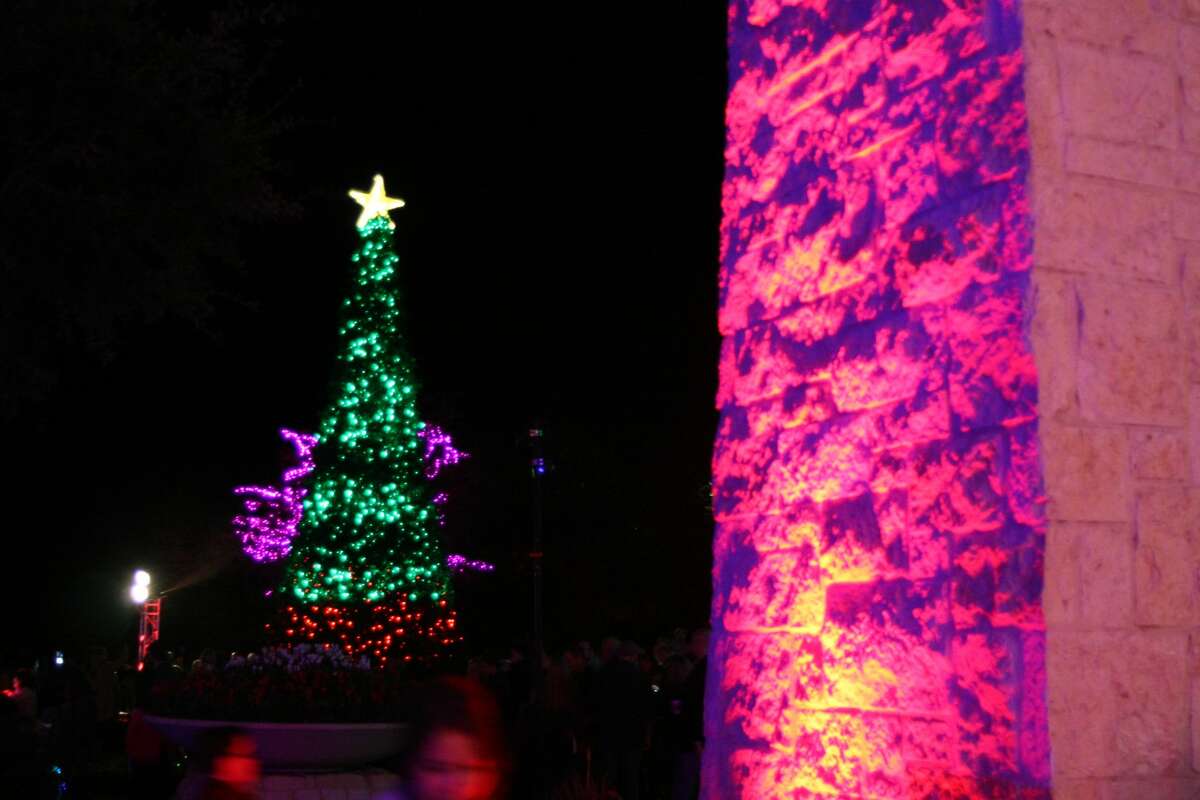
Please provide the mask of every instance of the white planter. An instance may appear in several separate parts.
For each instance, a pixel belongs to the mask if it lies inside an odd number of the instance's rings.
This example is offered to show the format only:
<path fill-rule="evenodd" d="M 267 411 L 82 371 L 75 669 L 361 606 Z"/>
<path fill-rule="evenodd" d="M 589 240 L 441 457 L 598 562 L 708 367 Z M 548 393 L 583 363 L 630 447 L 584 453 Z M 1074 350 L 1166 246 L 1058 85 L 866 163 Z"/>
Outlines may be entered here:
<path fill-rule="evenodd" d="M 148 715 L 144 719 L 189 754 L 194 752 L 203 733 L 214 728 L 230 726 L 246 731 L 254 738 L 264 771 L 315 770 L 330 770 L 376 763 L 397 753 L 401 745 L 404 726 L 397 723 L 282 723 L 236 722 L 168 718 Z"/>

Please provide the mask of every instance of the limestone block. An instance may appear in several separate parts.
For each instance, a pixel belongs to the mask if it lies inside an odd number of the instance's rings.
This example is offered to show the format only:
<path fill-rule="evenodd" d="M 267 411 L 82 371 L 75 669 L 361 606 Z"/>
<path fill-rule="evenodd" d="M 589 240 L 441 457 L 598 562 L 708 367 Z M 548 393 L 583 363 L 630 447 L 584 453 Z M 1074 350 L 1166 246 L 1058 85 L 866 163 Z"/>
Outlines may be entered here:
<path fill-rule="evenodd" d="M 1192 738 L 1191 745 L 1191 764 L 1193 770 L 1200 771 L 1200 724 L 1194 724 L 1191 733 Z M 1193 720 L 1200 721 L 1200 678 L 1193 676 L 1191 680 L 1191 714 Z"/>
<path fill-rule="evenodd" d="M 1176 79 L 1174 67 L 1144 56 L 1111 53 L 1086 45 L 1062 42 L 1058 49 L 1064 106 L 1069 132 L 1117 141 L 1141 143 L 1171 148 L 1175 142 L 1175 99 Z M 1126 21 L 1119 15 L 1112 15 L 1115 27 Z M 1092 16 L 1103 16 L 1092 10 Z"/>
<path fill-rule="evenodd" d="M 1165 192 L 1128 185 L 1113 185 L 1086 176 L 1069 176 L 1063 180 L 1035 184 L 1033 198 L 1037 228 L 1034 240 L 1034 260 L 1037 265 L 1099 274 L 1166 282 L 1174 279 L 1173 246 L 1170 227 L 1172 210 L 1169 196 Z"/>
<path fill-rule="evenodd" d="M 901 490 L 887 493 L 865 493 L 855 497 L 836 500 L 826 504 L 820 551 L 822 579 L 826 582 L 863 582 L 878 578 L 906 576 L 909 564 L 907 541 L 907 494 Z"/>
<path fill-rule="evenodd" d="M 1050 727 L 1058 773 L 1071 777 L 1163 776 L 1177 774 L 1190 766 L 1190 687 L 1186 670 L 1187 634 L 1180 631 L 1139 630 L 1124 632 L 1071 633 L 1051 631 L 1048 651 Z"/>
<path fill-rule="evenodd" d="M 786 713 L 794 707 L 822 707 L 826 693 L 821 643 L 815 636 L 789 633 L 719 635 L 714 642 L 713 659 L 723 675 L 723 691 L 717 701 L 721 706 L 720 714 L 711 717 L 723 726 L 738 729 L 738 735 L 766 744 L 783 742 L 786 734 L 781 728 Z"/>
<path fill-rule="evenodd" d="M 819 502 L 860 493 L 869 483 L 873 470 L 873 452 L 880 443 L 877 437 L 877 420 L 869 414 L 840 416 L 823 423 L 786 431 L 779 436 L 778 455 L 765 478 L 769 493 L 783 506 L 810 497 Z M 756 487 L 752 480 L 751 491 Z"/>
<path fill-rule="evenodd" d="M 826 704 L 833 707 L 891 709 L 928 713 L 945 711 L 947 682 L 952 678 L 947 631 L 949 608 L 945 588 L 936 581 L 918 582 L 901 580 L 859 584 L 836 584 L 828 587 L 825 624 L 819 633 L 823 652 L 822 663 L 826 684 Z"/>
<path fill-rule="evenodd" d="M 1029 281 L 1027 274 L 1017 274 L 988 285 L 975 285 L 967 288 L 946 311 L 946 341 L 949 352 L 950 396 L 953 428 L 957 431 L 967 431 L 1000 424 L 1007 425 L 1036 416 L 1037 380 L 1034 358 L 1025 336 Z"/>
<path fill-rule="evenodd" d="M 1200 108 L 1200 25 L 1177 24 L 1178 36 L 1178 48 L 1179 72 L 1183 86 L 1185 104 L 1192 108 Z"/>
<path fill-rule="evenodd" d="M 1040 680 L 1035 680 L 1036 686 L 1022 686 L 1022 668 L 1025 663 L 1020 632 L 999 629 L 981 633 L 965 633 L 954 636 L 952 654 L 954 669 L 951 697 L 958 707 L 959 747 L 964 765 L 976 775 L 984 773 L 998 777 L 1010 777 L 1018 771 L 1020 725 L 1016 711 L 1006 699 L 1021 696 L 1022 688 L 1044 694 L 1045 690 Z M 1040 670 L 1033 670 L 1040 677 Z"/>
<path fill-rule="evenodd" d="M 1075 526 L 1079 536 L 1080 594 L 1081 599 L 1079 620 L 1082 627 L 1090 629 L 1125 629 L 1134 625 L 1134 544 L 1131 525 L 1123 524 L 1086 523 Z"/>
<path fill-rule="evenodd" d="M 950 300 L 973 284 L 989 285 L 1003 278 L 1008 273 L 1028 271 L 1032 267 L 1028 200 L 1023 184 L 1013 181 L 994 182 L 983 190 L 972 190 L 948 202 L 943 202 L 912 217 L 906 224 L 888 256 L 906 307 L 914 307 Z"/>
<path fill-rule="evenodd" d="M 1180 193 L 1176 195 L 1173 210 L 1173 232 L 1176 237 L 1190 241 L 1200 241 L 1200 195 L 1195 195 Z"/>
<path fill-rule="evenodd" d="M 1121 286 L 1091 280 L 1078 283 L 1082 313 L 1079 368 L 1078 373 L 1081 415 L 1092 421 L 1176 426 L 1186 423 L 1185 371 L 1180 368 L 1183 358 L 1181 310 L 1178 291 L 1139 286 Z"/>
<path fill-rule="evenodd" d="M 299 789 L 294 791 L 292 796 L 294 800 L 322 800 L 322 790 L 313 788 L 309 788 L 305 789 Z"/>
<path fill-rule="evenodd" d="M 1023 526 L 1009 525 L 996 531 L 954 538 L 952 549 L 951 587 L 952 591 L 951 615 L 955 626 L 959 630 L 995 627 L 1007 627 L 1023 629 L 1042 629 L 1045 623 L 1041 605 L 1044 578 L 1040 573 L 1044 556 L 1044 543 L 1039 533 Z"/>
<path fill-rule="evenodd" d="M 285 790 L 265 790 L 263 794 L 263 800 L 292 800 L 292 792 Z"/>
<path fill-rule="evenodd" d="M 1134 477 L 1144 479 L 1175 480 L 1186 480 L 1188 476 L 1187 442 L 1182 432 L 1159 430 L 1141 430 L 1135 429 L 1130 431 L 1133 471 Z"/>
<path fill-rule="evenodd" d="M 1180 112 L 1181 143 L 1184 149 L 1193 152 L 1200 152 L 1200 108 L 1195 108 L 1184 106 Z"/>
<path fill-rule="evenodd" d="M 830 366 L 832 395 L 839 411 L 857 411 L 912 397 L 932 380 L 937 382 L 946 369 L 936 337 L 942 326 L 939 311 L 922 312 L 908 310 L 864 324 L 851 327 L 838 335 L 838 350 Z"/>
<path fill-rule="evenodd" d="M 1200 193 L 1200 155 L 1183 151 L 1177 151 L 1172 157 L 1172 169 L 1174 176 L 1174 187 L 1185 192 Z"/>
<path fill-rule="evenodd" d="M 1019 645 L 1019 675 L 1014 682 L 1018 685 L 1019 708 L 1018 715 L 1019 756 L 1020 773 L 1036 782 L 1037 786 L 1050 786 L 1052 777 L 1051 755 L 1046 696 L 1047 675 L 1046 670 L 1046 633 L 1044 629 L 1036 630 L 1022 630 L 1016 634 Z"/>
<path fill-rule="evenodd" d="M 1049 503 L 1048 516 L 1053 520 L 1098 521 L 1129 521 L 1132 496 L 1128 474 L 1129 450 L 1127 438 L 1123 430 L 1074 427 L 1046 422 L 1040 429 Z"/>
<path fill-rule="evenodd" d="M 1194 21 L 1200 21 L 1200 0 L 1182 0 L 1182 4 L 1181 9 L 1183 16 L 1187 19 Z"/>
<path fill-rule="evenodd" d="M 1107 796 L 1104 791 L 1105 785 L 1102 781 L 1091 779 L 1060 779 L 1056 773 L 1053 782 L 1055 800 L 1108 800 Z"/>
<path fill-rule="evenodd" d="M 1184 319 L 1189 378 L 1193 383 L 1200 382 L 1200 244 L 1180 242 L 1183 253 L 1182 262 L 1182 280 L 1184 291 L 1185 314 Z"/>
<path fill-rule="evenodd" d="M 1125 779 L 1113 781 L 1105 787 L 1104 800 L 1147 800 L 1152 797 L 1156 800 L 1194 800 L 1200 792 L 1200 780 L 1193 778 L 1170 778 L 1164 779 L 1145 778 L 1141 779 Z"/>
<path fill-rule="evenodd" d="M 1193 550 L 1194 511 L 1188 490 L 1183 487 L 1165 486 L 1160 488 L 1144 488 L 1137 493 L 1137 540 L 1135 574 L 1136 584 L 1136 618 L 1139 625 L 1188 625 L 1195 619 L 1197 566 Z"/>
<path fill-rule="evenodd" d="M 1200 244 L 1190 243 L 1182 243 L 1181 247 L 1183 267 L 1182 281 L 1183 285 L 1185 302 L 1190 309 L 1200 310 Z"/>
<path fill-rule="evenodd" d="M 807 548 L 813 553 L 819 553 L 821 532 L 824 516 L 817 506 L 811 503 L 798 503 L 779 514 L 759 515 L 724 519 L 717 521 L 714 543 L 714 551 L 719 558 L 738 557 L 738 550 L 744 550 L 748 544 L 760 553 L 782 550 L 795 550 Z"/>
<path fill-rule="evenodd" d="M 1046 493 L 1037 420 L 1032 420 L 1023 424 L 1008 429 L 1008 463 L 1005 476 L 1005 491 L 1012 520 L 1017 524 L 1044 531 L 1046 523 Z"/>
<path fill-rule="evenodd" d="M 1041 181 L 1048 179 L 1062 168 L 1065 142 L 1065 119 L 1061 100 L 1056 43 L 1054 37 L 1030 24 L 1027 15 L 1023 48 L 1025 52 L 1025 90 L 1032 161 L 1033 187 L 1037 189 Z"/>
<path fill-rule="evenodd" d="M 1083 0 L 1066 0 L 1046 5 L 1034 4 L 1025 6 L 1025 25 L 1071 41 L 1084 42 L 1116 50 L 1147 55 L 1159 58 L 1169 57 L 1173 49 L 1174 26 L 1169 18 L 1154 12 L 1151 1 L 1143 0 L 1122 3 L 1118 10 L 1097 10 L 1096 3 Z"/>
<path fill-rule="evenodd" d="M 1189 440 L 1193 445 L 1189 453 L 1191 470 L 1190 475 L 1192 485 L 1200 483 L 1200 385 L 1193 384 L 1189 389 Z"/>
<path fill-rule="evenodd" d="M 807 377 L 792 362 L 777 328 L 769 322 L 738 331 L 732 337 L 736 367 L 732 380 L 733 397 L 740 404 L 746 404 L 779 394 L 789 387 L 808 382 Z M 807 353 L 814 377 L 826 368 L 834 353 L 831 341 L 822 348 L 816 347 Z"/>
<path fill-rule="evenodd" d="M 770 398 L 752 403 L 745 408 L 750 435 L 759 436 L 828 419 L 837 413 L 829 382 L 821 381 L 787 388 L 780 394 Z"/>
<path fill-rule="evenodd" d="M 1172 188 L 1177 184 L 1172 151 L 1128 143 L 1114 143 L 1082 136 L 1069 136 L 1066 143 L 1065 169 L 1070 172 L 1153 186 Z"/>
<path fill-rule="evenodd" d="M 1072 627 L 1078 624 L 1082 597 L 1080 566 L 1081 548 L 1081 526 L 1069 523 L 1058 522 L 1050 525 L 1047 533 L 1044 572 L 1044 590 L 1042 602 L 1047 625 L 1054 626 Z"/>
<path fill-rule="evenodd" d="M 347 800 L 347 793 L 345 789 L 339 788 L 326 788 L 320 790 L 320 796 L 321 800 Z"/>
<path fill-rule="evenodd" d="M 1103 666 L 1108 662 L 1107 653 L 1120 642 L 1116 634 L 1070 632 L 1052 628 L 1048 632 L 1047 665 L 1049 722 L 1056 777 L 1080 778 L 1103 777 L 1116 773 L 1116 729 L 1118 722 L 1118 699 L 1108 683 L 1109 677 Z"/>
<path fill-rule="evenodd" d="M 1030 326 L 1030 336 L 1038 377 L 1038 397 L 1039 415 L 1041 419 L 1069 419 L 1077 415 L 1077 385 L 1075 376 L 1079 350 L 1078 300 L 1073 277 L 1037 267 L 1032 274 L 1033 286 L 1032 319 Z"/>
<path fill-rule="evenodd" d="M 1002 432 L 982 431 L 969 436 L 963 436 L 947 441 L 932 442 L 913 452 L 913 468 L 919 479 L 909 491 L 909 519 L 911 528 L 965 534 L 1001 530 L 1009 518 L 1008 497 L 1003 493 L 1007 463 L 1007 440 Z"/>
<path fill-rule="evenodd" d="M 819 579 L 819 568 L 815 554 L 810 551 L 802 550 L 767 554 L 752 564 L 747 575 L 733 574 L 728 597 L 723 618 L 723 627 L 729 631 L 742 631 L 781 627 L 816 630 L 820 625 L 824 610 L 823 591 Z"/>

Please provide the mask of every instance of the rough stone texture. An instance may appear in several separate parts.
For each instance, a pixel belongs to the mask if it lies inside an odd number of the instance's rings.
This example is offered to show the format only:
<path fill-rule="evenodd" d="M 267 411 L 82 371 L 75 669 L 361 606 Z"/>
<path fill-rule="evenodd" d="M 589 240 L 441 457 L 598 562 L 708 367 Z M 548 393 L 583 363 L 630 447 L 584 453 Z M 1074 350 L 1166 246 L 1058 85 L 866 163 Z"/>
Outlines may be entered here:
<path fill-rule="evenodd" d="M 971 3 L 735 0 L 731 5 L 730 85 L 722 227 L 720 423 L 714 453 L 715 564 L 703 795 L 724 800 L 814 797 L 1046 797 L 1050 779 L 1042 599 L 1045 505 L 1037 427 L 1038 387 L 1027 331 L 1033 302 L 1076 310 L 1086 289 L 1069 277 L 1030 288 L 1033 251 L 1026 180 L 1030 148 L 1026 127 L 1020 17 L 1012 0 Z M 1072 215 L 1088 217 L 1097 238 L 1137 244 L 1171 218 L 1171 205 L 1146 201 L 1100 179 L 1081 179 L 1063 199 L 1054 253 L 1064 267 L 1107 276 L 1116 268 L 1069 238 Z M 1050 324 L 1041 336 L 1072 335 L 1057 357 L 1065 372 L 1054 385 L 1054 406 L 1096 450 L 1080 467 L 1100 465 L 1109 446 L 1131 452 L 1127 433 L 1081 418 L 1077 374 L 1081 347 L 1096 347 L 1073 322 Z M 1101 601 L 1082 565 L 1109 575 L 1120 570 L 1120 556 L 1097 551 L 1101 537 L 1123 538 L 1100 524 L 1081 531 L 1076 550 L 1048 556 L 1073 561 L 1076 585 L 1055 600 L 1072 621 L 1111 607 L 1133 615 L 1132 568 L 1126 605 Z M 1101 510 L 1096 521 L 1125 520 L 1135 487 L 1127 481 L 1102 504 L 1086 491 L 1065 499 L 1069 508 Z M 1101 92 L 1077 94 L 1072 113 L 1109 125 Z M 1129 255 L 1128 264 L 1157 270 L 1170 234 Z M 1041 71 L 1038 103 L 1060 107 L 1057 73 Z M 1175 37 L 1151 19 L 1135 37 L 1138 50 Z M 1124 78 L 1111 90 L 1158 114 L 1161 97 L 1138 95 Z M 1062 154 L 1065 140 L 1049 134 L 1037 147 Z M 1123 37 L 1121 31 L 1090 20 L 1096 37 Z M 1080 24 L 1058 11 L 1050 27 Z M 1155 125 L 1116 120 L 1134 134 Z"/>
<path fill-rule="evenodd" d="M 1200 0 L 1027 0 L 1023 32 L 1032 152 L 1031 199 L 1035 212 L 1034 314 L 1030 329 L 1041 389 L 1039 428 L 1048 500 L 1045 587 L 1050 724 L 1056 797 L 1085 800 L 1197 797 L 1200 793 L 1200 515 L 1196 494 L 1200 481 L 1200 247 L 1200 65 Z"/>

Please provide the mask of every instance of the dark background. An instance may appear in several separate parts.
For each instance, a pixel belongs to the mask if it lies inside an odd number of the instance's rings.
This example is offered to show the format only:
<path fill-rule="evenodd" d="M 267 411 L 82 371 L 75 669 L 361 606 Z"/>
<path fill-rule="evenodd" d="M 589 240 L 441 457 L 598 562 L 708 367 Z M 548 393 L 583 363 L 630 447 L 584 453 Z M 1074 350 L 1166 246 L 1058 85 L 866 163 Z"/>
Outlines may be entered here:
<path fill-rule="evenodd" d="M 243 558 L 230 529 L 235 484 L 274 482 L 288 458 L 278 427 L 313 431 L 328 399 L 339 303 L 349 280 L 358 209 L 345 191 L 368 188 L 376 171 L 408 206 L 395 213 L 410 344 L 422 385 L 422 414 L 450 431 L 472 459 L 447 472 L 449 549 L 498 563 L 493 575 L 468 575 L 459 585 L 460 615 L 476 648 L 528 635 L 531 491 L 526 430 L 536 422 L 546 430 L 546 616 L 550 643 L 614 633 L 643 638 L 708 619 L 712 531 L 708 490 L 717 365 L 716 286 L 725 75 L 725 2 L 688 0 L 619 4 L 388 2 L 257 9 L 191 2 L 183 10 L 115 1 L 98 10 L 79 0 L 17 0 L 0 15 L 0 102 L 13 111 L 0 131 L 0 271 L 5 443 L 3 597 L 9 623 L 5 646 L 68 647 L 133 640 L 137 614 L 126 598 L 131 570 L 146 567 L 166 589 L 163 635 L 168 642 L 235 647 L 254 642 L 274 571 Z"/>

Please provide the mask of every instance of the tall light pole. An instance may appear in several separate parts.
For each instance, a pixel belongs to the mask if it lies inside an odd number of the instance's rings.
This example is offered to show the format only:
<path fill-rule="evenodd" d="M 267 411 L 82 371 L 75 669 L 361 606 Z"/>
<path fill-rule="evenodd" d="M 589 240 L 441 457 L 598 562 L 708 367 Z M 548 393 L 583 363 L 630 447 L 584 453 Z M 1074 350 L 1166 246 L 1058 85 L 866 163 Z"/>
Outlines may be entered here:
<path fill-rule="evenodd" d="M 140 605 L 140 615 L 137 664 L 137 671 L 143 670 L 148 649 L 159 638 L 161 611 L 161 596 L 150 598 L 150 589 L 151 579 L 149 573 L 143 570 L 136 570 L 133 577 L 133 583 L 130 588 L 130 596 L 134 603 Z"/>
<path fill-rule="evenodd" d="M 542 495 L 542 480 L 546 470 L 543 448 L 544 431 L 538 425 L 529 430 L 532 454 L 531 467 L 533 498 L 533 516 L 532 537 L 530 554 L 533 586 L 532 662 L 536 673 L 540 673 L 544 637 L 543 624 L 542 528 L 543 524 Z"/>

